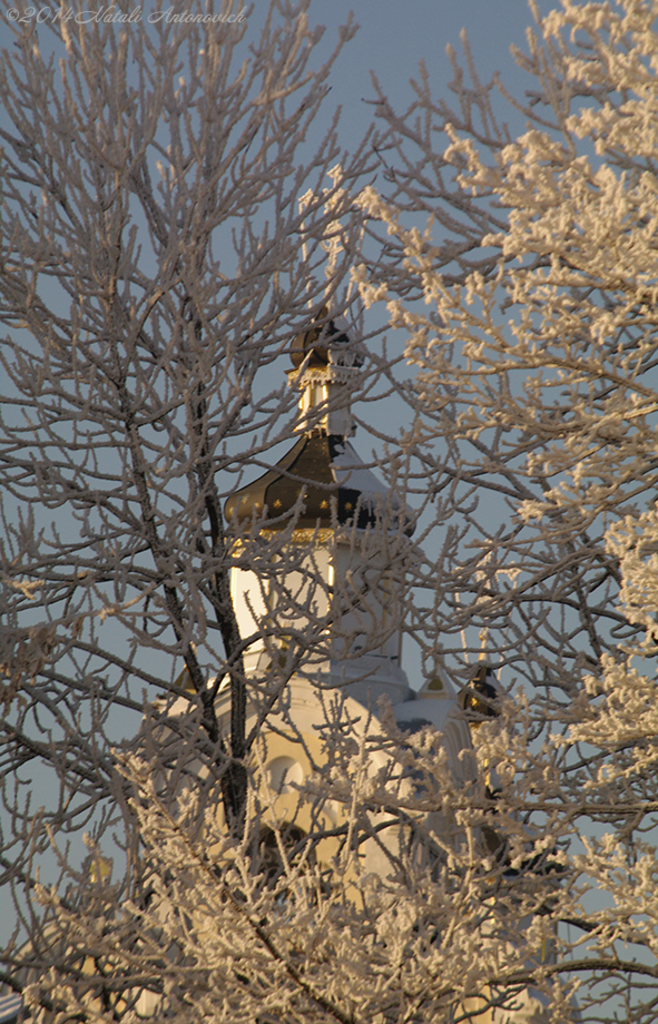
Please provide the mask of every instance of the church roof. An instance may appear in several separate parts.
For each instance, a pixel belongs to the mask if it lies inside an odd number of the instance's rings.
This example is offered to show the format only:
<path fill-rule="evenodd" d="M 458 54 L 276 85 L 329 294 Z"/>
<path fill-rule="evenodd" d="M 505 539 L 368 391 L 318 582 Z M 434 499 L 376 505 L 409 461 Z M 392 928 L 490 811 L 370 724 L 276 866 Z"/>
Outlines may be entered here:
<path fill-rule="evenodd" d="M 405 533 L 414 530 L 407 512 L 400 503 L 363 463 L 352 446 L 344 437 L 316 431 L 302 435 L 296 443 L 275 465 L 259 478 L 231 495 L 224 506 L 228 523 L 235 518 L 240 526 L 250 526 L 255 522 L 270 528 L 284 528 L 298 501 L 302 497 L 302 510 L 294 522 L 297 528 L 334 528 L 338 525 L 364 529 L 392 516 L 396 521 L 402 514 L 406 521 Z"/>

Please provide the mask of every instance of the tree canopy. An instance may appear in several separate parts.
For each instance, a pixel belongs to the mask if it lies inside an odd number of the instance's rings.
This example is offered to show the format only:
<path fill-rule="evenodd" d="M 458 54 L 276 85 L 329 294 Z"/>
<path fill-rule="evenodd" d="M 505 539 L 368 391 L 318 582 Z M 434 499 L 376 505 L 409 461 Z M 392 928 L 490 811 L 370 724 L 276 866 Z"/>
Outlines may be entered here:
<path fill-rule="evenodd" d="M 246 21 L 187 20 L 154 19 L 122 24 L 20 19 L 0 67 L 8 124 L 0 129 L 2 344 L 3 813 L 0 869 L 15 898 L 18 926 L 2 957 L 3 978 L 43 1022 L 155 1019 L 294 1022 L 654 1021 L 656 997 L 656 685 L 658 396 L 655 352 L 658 9 L 652 1 L 571 4 L 540 18 L 519 61 L 531 83 L 523 99 L 479 79 L 466 45 L 466 73 L 454 54 L 453 103 L 435 98 L 422 68 L 411 108 L 397 113 L 379 86 L 376 124 L 353 155 L 342 151 L 335 117 L 317 148 L 310 146 L 337 54 L 354 33 L 349 22 L 332 52 L 310 22 L 308 2 L 274 2 L 256 34 Z M 399 411 L 399 422 L 375 432 L 377 470 L 402 496 L 385 523 L 342 534 L 371 564 L 371 579 L 349 588 L 299 553 L 305 486 L 274 528 L 256 504 L 250 522 L 225 514 L 225 499 L 267 468 L 298 426 L 294 391 L 283 384 L 293 338 L 315 337 L 342 315 L 354 367 L 351 401 L 380 399 Z M 311 679 L 340 629 L 337 601 L 362 603 L 394 565 L 396 622 L 418 646 L 428 687 L 473 682 L 473 659 L 485 652 L 499 689 L 465 693 L 478 769 L 454 773 L 439 732 L 399 728 L 385 702 L 361 725 L 339 710 L 317 725 L 323 764 L 295 790 L 311 809 L 305 829 L 272 815 L 259 745 L 267 728 L 280 729 L 291 678 Z M 261 581 L 251 608 L 255 634 L 241 635 L 229 579 L 233 567 Z M 262 671 L 244 668 L 255 637 L 269 656 Z M 56 850 L 60 886 L 40 884 Z M 515 133 L 504 122 L 505 104 L 526 127 Z M 382 868 L 369 870 L 365 848 L 380 850 Z M 386 344 L 380 339 L 379 303 L 388 318 Z M 362 643 L 376 650 L 383 622 Z"/>

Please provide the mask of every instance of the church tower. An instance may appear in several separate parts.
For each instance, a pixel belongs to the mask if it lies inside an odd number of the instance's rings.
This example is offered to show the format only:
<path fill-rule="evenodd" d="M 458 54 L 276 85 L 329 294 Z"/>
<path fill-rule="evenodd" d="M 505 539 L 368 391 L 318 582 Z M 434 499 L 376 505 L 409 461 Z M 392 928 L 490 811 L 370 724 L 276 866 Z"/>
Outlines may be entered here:
<path fill-rule="evenodd" d="M 401 664 L 401 562 L 413 528 L 408 511 L 363 463 L 348 439 L 355 433 L 349 400 L 363 362 L 346 335 L 324 309 L 309 331 L 294 338 L 289 383 L 299 391 L 298 438 L 289 451 L 260 478 L 233 494 L 226 503 L 226 518 L 241 538 L 237 545 L 253 543 L 255 531 L 274 546 L 286 546 L 280 578 L 271 564 L 264 579 L 246 558 L 247 567 L 236 566 L 232 572 L 232 596 L 242 638 L 263 632 L 263 624 L 273 619 L 278 633 L 309 637 L 325 620 L 327 637 L 312 673 L 320 686 L 342 688 L 344 692 L 368 704 L 384 694 L 395 704 L 409 698 L 409 685 Z M 262 671 L 271 659 L 271 646 L 263 636 L 248 647 L 244 663 L 248 675 Z"/>
<path fill-rule="evenodd" d="M 231 495 L 224 513 L 236 536 L 236 564 L 232 570 L 231 591 L 242 638 L 254 637 L 245 654 L 245 675 L 258 687 L 276 660 L 282 666 L 291 647 L 308 639 L 308 653 L 301 669 L 289 675 L 278 706 L 286 708 L 271 719 L 274 729 L 266 744 L 270 783 L 282 791 L 305 778 L 329 704 L 341 703 L 348 719 L 374 730 L 381 696 L 388 699 L 401 729 L 408 732 L 429 724 L 441 731 L 452 771 L 457 778 L 470 777 L 472 762 L 459 754 L 472 746 L 467 721 L 449 684 L 437 675 L 416 695 L 401 665 L 406 563 L 411 553 L 412 516 L 405 503 L 364 465 L 351 441 L 355 431 L 349 399 L 362 373 L 363 359 L 342 325 L 323 308 L 310 329 L 294 338 L 289 383 L 299 391 L 298 437 L 288 452 L 259 478 Z M 281 574 L 277 577 L 275 553 L 260 574 L 254 553 L 259 542 L 263 550 L 280 551 Z M 276 625 L 268 636 L 268 621 Z"/>

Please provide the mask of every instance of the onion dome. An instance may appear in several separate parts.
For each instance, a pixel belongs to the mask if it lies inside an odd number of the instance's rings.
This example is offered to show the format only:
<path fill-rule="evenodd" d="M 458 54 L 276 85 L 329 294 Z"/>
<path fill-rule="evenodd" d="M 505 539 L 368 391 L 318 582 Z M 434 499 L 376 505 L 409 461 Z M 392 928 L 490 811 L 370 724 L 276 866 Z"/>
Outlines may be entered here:
<path fill-rule="evenodd" d="M 295 519 L 295 527 L 315 529 L 355 526 L 360 530 L 374 525 L 385 517 L 391 517 L 397 521 L 402 514 L 407 520 L 406 532 L 411 533 L 412 527 L 400 503 L 361 461 L 351 444 L 342 437 L 314 432 L 302 435 L 290 451 L 259 479 L 234 493 L 226 502 L 225 515 L 229 522 L 235 518 L 240 526 L 249 527 L 255 521 L 268 528 L 284 528 L 301 498 L 302 510 Z"/>
<path fill-rule="evenodd" d="M 283 529 L 293 520 L 296 529 L 334 529 L 339 526 L 363 529 L 381 523 L 397 530 L 402 520 L 406 534 L 412 534 L 413 528 L 408 510 L 369 470 L 346 439 L 354 430 L 349 404 L 349 397 L 363 361 L 344 328 L 331 318 L 325 305 L 309 329 L 293 338 L 291 353 L 294 369 L 289 372 L 289 384 L 298 388 L 300 414 L 295 429 L 301 435 L 292 448 L 261 477 L 231 495 L 225 505 L 225 519 L 249 530 L 254 524 L 269 529 Z"/>

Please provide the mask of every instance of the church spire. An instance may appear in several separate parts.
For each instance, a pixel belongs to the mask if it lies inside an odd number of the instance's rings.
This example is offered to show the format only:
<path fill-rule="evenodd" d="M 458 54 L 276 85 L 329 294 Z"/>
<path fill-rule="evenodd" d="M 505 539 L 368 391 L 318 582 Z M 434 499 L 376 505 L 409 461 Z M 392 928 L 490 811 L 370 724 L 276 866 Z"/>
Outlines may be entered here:
<path fill-rule="evenodd" d="M 261 477 L 232 494 L 225 505 L 226 520 L 250 529 L 254 524 L 271 529 L 285 528 L 294 513 L 296 529 L 332 529 L 355 526 L 360 530 L 383 524 L 386 530 L 397 529 L 402 518 L 405 533 L 412 534 L 413 528 L 408 511 L 394 494 L 389 491 L 363 463 L 347 439 L 355 432 L 349 401 L 363 364 L 363 357 L 338 319 L 330 318 L 325 305 L 308 329 L 294 337 L 291 348 L 292 370 L 288 371 L 290 385 L 299 389 L 299 417 L 294 431 L 302 435 L 291 449 Z"/>
<path fill-rule="evenodd" d="M 309 329 L 295 336 L 292 343 L 291 356 L 294 368 L 289 374 L 290 384 L 300 389 L 300 415 L 296 431 L 306 433 L 317 429 L 329 436 L 346 438 L 354 435 L 355 429 L 350 407 L 350 395 L 363 362 L 363 356 L 357 350 L 349 337 L 346 326 L 337 318 L 330 318 L 328 308 L 324 305 Z"/>

